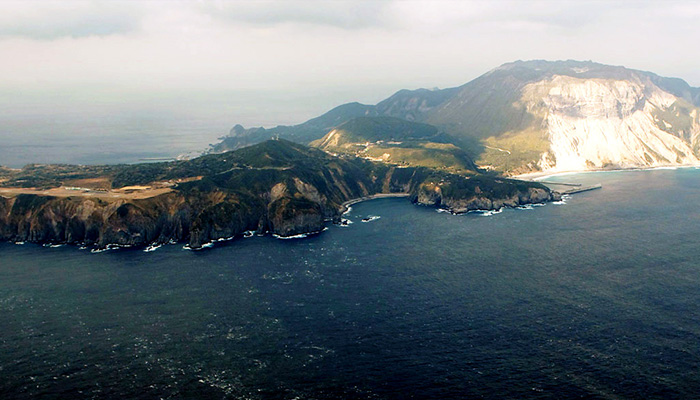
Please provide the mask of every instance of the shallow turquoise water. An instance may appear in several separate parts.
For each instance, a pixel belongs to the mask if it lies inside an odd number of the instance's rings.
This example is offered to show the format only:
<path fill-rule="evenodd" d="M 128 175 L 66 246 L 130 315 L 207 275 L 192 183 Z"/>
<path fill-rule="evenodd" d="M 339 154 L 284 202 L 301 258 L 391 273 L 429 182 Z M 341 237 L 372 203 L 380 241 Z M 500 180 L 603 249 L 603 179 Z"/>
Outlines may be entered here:
<path fill-rule="evenodd" d="M 350 227 L 333 226 L 323 234 L 301 240 L 279 240 L 268 237 L 243 238 L 200 252 L 184 251 L 178 244 L 147 253 L 132 249 L 93 254 L 72 247 L 48 248 L 0 243 L 0 399 L 16 399 L 38 396 L 45 398 L 437 398 L 694 398 L 699 391 L 700 295 L 700 171 L 692 169 L 586 174 L 552 179 L 603 184 L 603 189 L 573 196 L 566 204 L 507 211 L 488 217 L 475 214 L 455 216 L 412 205 L 402 199 L 377 200 L 353 206 Z M 375 214 L 382 218 L 362 224 L 360 218 Z"/>

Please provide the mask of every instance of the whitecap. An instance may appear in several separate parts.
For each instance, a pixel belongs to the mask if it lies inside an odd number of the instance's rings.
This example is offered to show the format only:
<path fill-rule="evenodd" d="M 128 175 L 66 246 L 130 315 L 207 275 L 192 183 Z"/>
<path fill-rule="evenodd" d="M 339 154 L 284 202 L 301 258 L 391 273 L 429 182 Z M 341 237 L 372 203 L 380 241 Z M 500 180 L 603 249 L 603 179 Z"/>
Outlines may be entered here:
<path fill-rule="evenodd" d="M 146 252 L 152 252 L 158 249 L 163 246 L 163 244 L 155 243 L 153 243 L 145 248 L 143 251 Z"/>
<path fill-rule="evenodd" d="M 130 245 L 108 244 L 105 248 L 95 248 L 91 250 L 91 253 L 99 253 L 122 248 L 129 248 L 133 246 L 131 245 Z"/>
<path fill-rule="evenodd" d="M 199 251 L 205 248 L 210 248 L 214 246 L 215 241 L 211 241 L 201 245 L 201 247 L 195 247 L 197 248 L 192 247 L 188 244 L 185 244 L 183 247 L 184 250 L 197 251 Z"/>
<path fill-rule="evenodd" d="M 363 223 L 370 222 L 377 220 L 381 218 L 380 216 L 369 216 L 365 218 L 364 218 L 361 220 Z"/>
<path fill-rule="evenodd" d="M 503 208 L 499 208 L 501 209 L 495 210 L 482 211 L 482 216 L 489 217 L 487 216 L 492 216 L 500 213 L 503 212 Z"/>
<path fill-rule="evenodd" d="M 338 226 L 343 227 L 347 227 L 354 222 L 348 219 L 341 219 L 341 222 L 337 224 Z"/>
<path fill-rule="evenodd" d="M 567 204 L 567 201 L 572 197 L 569 195 L 563 195 L 561 198 L 561 200 L 552 202 L 552 204 L 557 205 L 563 205 Z"/>
<path fill-rule="evenodd" d="M 306 233 L 301 233 L 303 234 L 299 234 L 290 236 L 281 236 L 276 234 L 272 234 L 273 237 L 277 239 L 287 240 L 290 239 L 299 239 L 308 237 L 308 234 Z"/>

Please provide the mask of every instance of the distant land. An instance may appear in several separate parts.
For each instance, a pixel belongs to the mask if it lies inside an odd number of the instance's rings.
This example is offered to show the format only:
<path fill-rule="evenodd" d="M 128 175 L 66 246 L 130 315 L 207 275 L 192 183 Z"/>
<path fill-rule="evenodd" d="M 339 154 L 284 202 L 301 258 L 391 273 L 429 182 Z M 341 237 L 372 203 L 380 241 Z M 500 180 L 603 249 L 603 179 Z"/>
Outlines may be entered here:
<path fill-rule="evenodd" d="M 653 73 L 587 61 L 548 61 L 536 60 L 507 63 L 459 87 L 437 90 L 401 90 L 376 105 L 350 103 L 339 106 L 320 116 L 298 125 L 269 128 L 245 128 L 237 124 L 222 141 L 212 146 L 210 151 L 215 153 L 239 148 L 277 137 L 339 153 L 351 154 L 401 165 L 438 167 L 458 172 L 477 167 L 511 175 L 542 171 L 550 172 L 688 165 L 700 164 L 700 88 L 691 87 L 682 79 L 661 77 Z"/>
<path fill-rule="evenodd" d="M 461 162 L 451 172 L 444 168 L 387 164 L 349 155 L 336 155 L 281 139 L 271 140 L 226 153 L 205 155 L 191 160 L 125 165 L 86 166 L 70 165 L 29 165 L 21 169 L 0 168 L 0 239 L 16 242 L 31 242 L 49 244 L 74 244 L 99 250 L 114 247 L 153 246 L 175 242 L 185 242 L 188 248 L 199 249 L 213 242 L 256 233 L 268 233 L 283 237 L 321 232 L 329 222 L 342 223 L 342 213 L 350 202 L 381 195 L 406 195 L 414 203 L 437 207 L 456 213 L 478 210 L 484 211 L 556 200 L 560 196 L 542 184 L 508 179 L 480 172 L 458 151 L 454 157 Z M 430 128 L 428 132 L 417 131 L 422 143 L 428 143 Z"/>
<path fill-rule="evenodd" d="M 237 126 L 205 155 L 192 159 L 124 165 L 28 165 L 21 169 L 0 167 L 0 240 L 54 244 L 69 243 L 98 249 L 128 246 L 154 246 L 179 241 L 196 250 L 213 242 L 255 233 L 291 237 L 320 232 L 330 223 L 342 223 L 342 213 L 350 202 L 381 196 L 404 196 L 417 204 L 437 207 L 454 213 L 494 210 L 556 200 L 561 195 L 540 183 L 515 180 L 506 176 L 590 170 L 671 166 L 700 164 L 700 90 L 679 79 L 660 77 L 652 73 L 590 62 L 568 61 L 521 61 L 505 64 L 460 87 L 438 90 L 402 90 L 376 105 L 345 104 L 302 124 L 268 129 Z"/>

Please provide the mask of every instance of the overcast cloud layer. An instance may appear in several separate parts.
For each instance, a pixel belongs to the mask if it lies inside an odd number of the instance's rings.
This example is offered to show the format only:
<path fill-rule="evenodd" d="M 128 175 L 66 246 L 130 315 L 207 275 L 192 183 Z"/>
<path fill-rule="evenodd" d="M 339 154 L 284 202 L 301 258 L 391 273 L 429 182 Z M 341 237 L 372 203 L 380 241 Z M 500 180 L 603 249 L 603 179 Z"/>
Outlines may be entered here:
<path fill-rule="evenodd" d="M 46 109 L 58 114 L 89 106 L 98 111 L 145 106 L 171 113 L 189 112 L 201 117 L 209 115 L 221 124 L 270 125 L 301 122 L 348 100 L 375 103 L 402 88 L 458 86 L 501 64 L 519 59 L 566 59 L 589 60 L 641 69 L 684 79 L 694 86 L 700 86 L 700 54 L 697 49 L 700 34 L 700 2 L 658 2 L 470 1 L 450 2 L 428 1 L 175 2 L 23 1 L 0 3 L 0 105 L 6 114 L 21 115 Z"/>

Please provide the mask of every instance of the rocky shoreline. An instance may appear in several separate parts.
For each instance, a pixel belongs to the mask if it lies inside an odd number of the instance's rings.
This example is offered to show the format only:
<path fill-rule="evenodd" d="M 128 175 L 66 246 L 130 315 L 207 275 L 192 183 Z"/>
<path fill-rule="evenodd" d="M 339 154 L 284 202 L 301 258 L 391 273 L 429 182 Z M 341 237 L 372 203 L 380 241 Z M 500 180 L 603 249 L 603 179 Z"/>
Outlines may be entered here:
<path fill-rule="evenodd" d="M 227 208 L 225 201 L 208 206 L 224 211 L 217 216 L 209 218 L 205 224 L 199 215 L 202 211 L 193 209 L 193 203 L 203 203 L 205 199 L 189 199 L 177 193 L 170 193 L 142 201 L 125 202 L 121 201 L 111 203 L 89 198 L 61 198 L 33 195 L 22 195 L 11 198 L 0 197 L 0 240 L 22 243 L 26 242 L 50 245 L 70 244 L 98 251 L 124 247 L 151 248 L 170 243 L 185 243 L 186 248 L 196 250 L 209 247 L 214 243 L 246 236 L 269 234 L 279 238 L 301 237 L 323 232 L 328 222 L 339 223 L 342 215 L 351 205 L 364 201 L 382 198 L 408 198 L 414 204 L 434 207 L 458 214 L 473 211 L 491 211 L 559 200 L 557 193 L 536 188 L 505 198 L 489 198 L 485 196 L 475 196 L 468 198 L 457 198 L 445 196 L 438 190 L 429 191 L 422 188 L 413 193 L 378 193 L 345 201 L 336 209 L 318 207 L 313 210 L 293 210 L 289 213 L 269 213 L 270 205 L 264 210 L 242 212 Z"/>
<path fill-rule="evenodd" d="M 219 241 L 229 240 L 249 233 L 270 234 L 283 238 L 322 232 L 328 222 L 340 223 L 342 215 L 351 204 L 370 199 L 388 197 L 408 197 L 412 203 L 440 208 L 456 213 L 478 210 L 493 210 L 557 200 L 559 196 L 541 184 L 479 174 L 459 175 L 423 167 L 398 167 L 356 158 L 342 158 L 286 141 L 269 141 L 264 143 L 229 153 L 204 156 L 190 161 L 156 164 L 84 167 L 66 166 L 41 167 L 13 177 L 15 185 L 6 185 L 8 195 L 0 196 L 0 240 L 54 245 L 71 244 L 100 250 L 118 247 L 154 247 L 171 242 L 184 243 L 189 249 L 199 249 Z M 109 182 L 113 192 L 73 190 L 60 196 L 38 188 L 72 188 L 76 179 L 82 182 Z M 167 191 L 151 191 L 152 196 L 130 196 L 128 191 L 170 183 Z M 34 185 L 22 188 L 19 184 L 33 179 Z M 110 193 L 118 191 L 126 195 L 113 197 Z"/>

